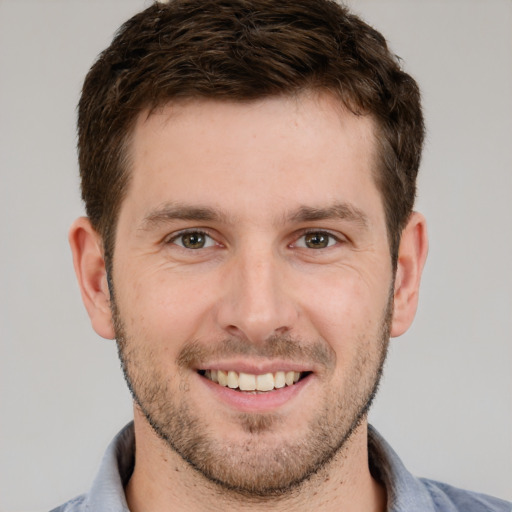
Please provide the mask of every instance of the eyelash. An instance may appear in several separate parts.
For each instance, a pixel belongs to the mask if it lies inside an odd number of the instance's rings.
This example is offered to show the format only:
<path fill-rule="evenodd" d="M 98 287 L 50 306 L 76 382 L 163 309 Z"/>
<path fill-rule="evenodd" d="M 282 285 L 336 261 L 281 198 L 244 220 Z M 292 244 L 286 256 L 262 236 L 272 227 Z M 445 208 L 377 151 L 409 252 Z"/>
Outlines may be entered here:
<path fill-rule="evenodd" d="M 176 243 L 177 240 L 184 237 L 188 235 L 195 235 L 204 237 L 208 239 L 213 242 L 205 248 L 207 248 L 217 244 L 214 238 L 207 232 L 203 230 L 199 229 L 190 229 L 188 230 L 181 231 L 178 233 L 174 234 L 163 241 L 167 244 L 173 244 L 186 250 L 193 250 L 195 249 L 188 248 L 181 244 Z M 205 247 L 201 247 L 196 249 L 197 250 Z"/>
<path fill-rule="evenodd" d="M 198 250 L 211 247 L 218 244 L 212 236 L 206 231 L 198 229 L 188 229 L 175 234 L 165 240 L 165 244 L 173 244 L 187 250 Z M 343 242 L 341 239 L 330 232 L 322 230 L 309 229 L 300 233 L 300 236 L 297 237 L 294 242 L 289 245 L 289 247 L 294 247 L 302 249 L 321 250 Z M 199 237 L 203 237 L 208 240 L 205 241 L 205 245 L 196 248 L 186 247 L 183 243 L 179 244 L 176 241 L 188 235 L 195 235 Z M 297 243 L 309 235 L 314 235 L 320 237 L 325 237 L 327 240 L 327 245 L 324 247 L 319 247 L 315 248 L 306 246 L 307 241 L 301 246 Z"/>
<path fill-rule="evenodd" d="M 343 242 L 343 240 L 336 236 L 332 233 L 324 230 L 309 229 L 302 232 L 295 242 L 290 245 L 303 249 L 308 249 L 307 247 L 298 247 L 298 241 L 310 235 L 314 235 L 321 236 L 325 237 L 329 239 L 328 246 L 315 249 L 310 247 L 311 250 L 315 250 L 324 249 L 331 247 L 335 245 Z M 331 243 L 332 240 L 335 243 Z"/>

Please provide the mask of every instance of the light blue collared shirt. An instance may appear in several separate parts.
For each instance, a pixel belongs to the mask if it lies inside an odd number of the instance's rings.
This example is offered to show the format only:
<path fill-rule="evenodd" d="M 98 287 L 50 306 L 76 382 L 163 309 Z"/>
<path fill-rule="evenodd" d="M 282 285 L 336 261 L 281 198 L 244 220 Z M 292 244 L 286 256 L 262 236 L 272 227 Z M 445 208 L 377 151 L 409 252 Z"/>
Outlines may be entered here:
<path fill-rule="evenodd" d="M 368 439 L 369 457 L 372 474 L 382 482 L 386 489 L 388 502 L 387 512 L 512 512 L 512 504 L 500 499 L 460 489 L 435 481 L 417 478 L 408 472 L 397 455 L 375 429 L 370 426 Z M 89 492 L 75 498 L 51 512 L 129 512 L 124 493 L 124 487 L 128 481 L 133 470 L 135 445 L 133 423 L 130 423 L 117 435 L 107 449 L 98 473 Z"/>

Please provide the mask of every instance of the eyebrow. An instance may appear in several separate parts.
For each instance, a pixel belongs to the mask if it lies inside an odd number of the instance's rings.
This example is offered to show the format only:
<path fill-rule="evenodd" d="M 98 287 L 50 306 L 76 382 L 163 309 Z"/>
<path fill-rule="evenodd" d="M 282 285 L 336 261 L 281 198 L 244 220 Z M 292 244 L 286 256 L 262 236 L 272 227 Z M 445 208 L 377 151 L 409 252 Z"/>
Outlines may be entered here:
<path fill-rule="evenodd" d="M 227 224 L 231 224 L 235 221 L 224 212 L 214 208 L 195 206 L 177 203 L 171 203 L 158 207 L 147 214 L 142 221 L 139 230 L 148 231 L 160 225 L 177 220 L 215 222 Z M 307 206 L 302 206 L 284 216 L 285 223 L 295 223 L 317 221 L 333 219 L 346 220 L 357 224 L 364 228 L 368 228 L 368 217 L 362 210 L 348 203 L 340 202 L 324 208 L 320 208 Z"/>
<path fill-rule="evenodd" d="M 333 219 L 346 220 L 357 224 L 364 228 L 367 228 L 369 223 L 367 215 L 360 209 L 348 203 L 341 202 L 325 208 L 318 208 L 303 206 L 292 212 L 288 216 L 289 221 L 294 222 L 303 222 L 323 220 Z"/>
<path fill-rule="evenodd" d="M 156 227 L 161 224 L 171 222 L 177 220 L 220 222 L 228 223 L 228 219 L 227 215 L 215 209 L 207 207 L 198 207 L 176 203 L 166 204 L 151 211 L 145 216 L 140 225 L 140 230 L 149 230 Z"/>

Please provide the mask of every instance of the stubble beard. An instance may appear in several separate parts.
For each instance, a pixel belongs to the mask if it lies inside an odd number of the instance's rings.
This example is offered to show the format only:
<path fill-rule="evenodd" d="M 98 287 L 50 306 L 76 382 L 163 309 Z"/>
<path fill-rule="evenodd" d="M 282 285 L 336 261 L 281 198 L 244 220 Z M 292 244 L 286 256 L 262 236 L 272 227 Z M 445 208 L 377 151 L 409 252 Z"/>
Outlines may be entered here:
<path fill-rule="evenodd" d="M 125 379 L 135 402 L 158 437 L 192 467 L 221 490 L 257 500 L 290 494 L 342 454 L 352 434 L 366 417 L 378 389 L 387 352 L 393 306 L 391 294 L 375 340 L 362 339 L 358 354 L 343 389 L 333 390 L 318 408 L 314 417 L 309 420 L 306 433 L 296 440 L 280 413 L 250 414 L 235 414 L 233 421 L 247 434 L 242 442 L 232 442 L 228 432 L 223 441 L 215 438 L 206 417 L 191 407 L 192 400 L 187 397 L 189 389 L 184 366 L 199 345 L 194 342 L 184 349 L 178 361 L 178 374 L 171 376 L 159 371 L 158 358 L 151 350 L 141 346 L 128 337 L 114 300 L 112 300 L 112 310 L 119 356 Z M 326 363 L 326 342 L 321 341 L 307 345 L 288 337 L 273 337 L 262 350 L 239 340 L 225 340 L 224 348 L 218 347 L 217 351 L 229 356 L 236 345 L 238 352 L 252 353 L 256 350 L 270 356 L 278 350 L 280 356 L 296 357 L 298 352 L 324 354 L 323 363 Z M 271 436 L 277 432 L 279 443 Z"/>

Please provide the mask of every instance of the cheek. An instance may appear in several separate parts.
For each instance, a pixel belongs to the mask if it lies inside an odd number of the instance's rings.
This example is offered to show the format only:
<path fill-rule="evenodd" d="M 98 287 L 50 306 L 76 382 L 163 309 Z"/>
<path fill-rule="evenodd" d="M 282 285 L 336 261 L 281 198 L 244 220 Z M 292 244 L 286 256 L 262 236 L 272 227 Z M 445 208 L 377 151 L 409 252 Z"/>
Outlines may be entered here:
<path fill-rule="evenodd" d="M 307 298 L 302 304 L 303 314 L 311 323 L 317 334 L 331 345 L 334 350 L 338 353 L 348 354 L 355 350 L 365 340 L 373 340 L 379 332 L 387 303 L 389 290 L 381 283 L 379 287 L 375 282 L 363 279 L 358 275 L 342 275 L 331 276 L 322 280 L 322 286 L 309 286 L 302 296 Z"/>
<path fill-rule="evenodd" d="M 203 323 L 209 312 L 213 300 L 211 291 L 213 286 L 204 275 L 202 279 L 192 279 L 188 277 L 162 272 L 155 272 L 133 280 L 124 287 L 119 295 L 118 305 L 121 317 L 128 331 L 151 344 L 159 344 L 175 346 L 188 339 L 193 339 L 199 326 Z"/>

